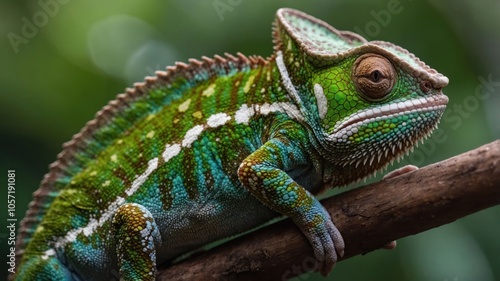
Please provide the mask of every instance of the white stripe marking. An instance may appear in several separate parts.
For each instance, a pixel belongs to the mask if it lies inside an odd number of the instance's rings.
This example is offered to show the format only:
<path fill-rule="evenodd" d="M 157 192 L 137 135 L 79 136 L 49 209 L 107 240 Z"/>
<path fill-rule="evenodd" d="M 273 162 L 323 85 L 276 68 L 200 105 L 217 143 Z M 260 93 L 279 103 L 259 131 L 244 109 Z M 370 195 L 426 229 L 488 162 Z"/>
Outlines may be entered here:
<path fill-rule="evenodd" d="M 279 102 L 281 103 L 277 103 L 280 105 L 282 112 L 286 113 L 287 115 L 296 120 L 302 121 L 306 120 L 305 119 L 297 106 L 291 103 Z"/>
<path fill-rule="evenodd" d="M 296 103 L 299 104 L 301 103 L 301 100 L 291 80 L 286 67 L 283 60 L 283 55 L 281 51 L 278 51 L 276 59 L 276 61 L 279 71 L 281 75 L 282 81 L 287 91 L 293 98 Z"/>
<path fill-rule="evenodd" d="M 164 159 L 165 162 L 167 162 L 172 158 L 176 156 L 180 153 L 181 149 L 181 146 L 178 144 L 167 144 L 164 151 L 162 155 Z"/>
<path fill-rule="evenodd" d="M 449 100 L 445 97 L 438 96 L 435 101 L 434 97 L 422 97 L 399 102 L 396 104 L 387 104 L 381 107 L 364 109 L 357 112 L 348 116 L 342 120 L 339 121 L 335 124 L 333 133 L 337 133 L 347 125 L 345 124 L 354 123 L 358 120 L 369 118 L 379 117 L 384 114 L 398 114 L 405 111 L 413 110 L 417 109 L 422 110 L 422 109 L 427 110 L 433 106 L 438 106 L 445 105 Z M 371 120 L 367 120 L 368 123 Z"/>
<path fill-rule="evenodd" d="M 230 116 L 229 116 L 225 113 L 218 113 L 210 116 L 207 120 L 207 125 L 212 128 L 218 127 L 223 125 L 228 122 L 231 118 Z"/>
<path fill-rule="evenodd" d="M 47 260 L 50 257 L 55 255 L 55 251 L 52 249 L 48 249 L 48 251 L 47 249 L 41 257 L 43 260 Z"/>
<path fill-rule="evenodd" d="M 158 158 L 154 158 L 148 162 L 148 167 L 144 173 L 142 174 L 137 178 L 136 178 L 132 184 L 131 188 L 129 188 L 126 192 L 126 194 L 130 196 L 131 195 L 135 193 L 142 184 L 146 181 L 148 176 L 158 167 Z"/>
<path fill-rule="evenodd" d="M 203 131 L 204 129 L 203 125 L 197 125 L 187 131 L 182 142 L 182 146 L 185 147 L 190 147 L 192 143 L 196 141 L 199 136 Z"/>
<path fill-rule="evenodd" d="M 263 115 L 265 116 L 273 112 L 278 112 L 285 113 L 289 116 L 294 119 L 303 121 L 304 119 L 300 111 L 294 104 L 285 102 L 278 102 L 270 104 L 266 103 L 261 105 L 259 104 L 249 105 L 245 104 L 241 105 L 239 109 L 235 112 L 235 119 L 236 123 L 241 124 L 247 124 L 252 117 L 256 115 Z"/>
<path fill-rule="evenodd" d="M 253 106 L 250 106 L 250 107 L 246 104 L 244 104 L 240 106 L 240 108 L 236 111 L 235 116 L 235 121 L 239 124 L 248 124 L 248 123 L 250 119 L 254 114 L 255 112 Z"/>
<path fill-rule="evenodd" d="M 324 94 L 323 88 L 318 84 L 316 83 L 314 86 L 314 93 L 317 101 L 317 105 L 320 118 L 323 119 L 326 115 L 328 107 L 327 108 L 328 105 L 326 97 Z"/>

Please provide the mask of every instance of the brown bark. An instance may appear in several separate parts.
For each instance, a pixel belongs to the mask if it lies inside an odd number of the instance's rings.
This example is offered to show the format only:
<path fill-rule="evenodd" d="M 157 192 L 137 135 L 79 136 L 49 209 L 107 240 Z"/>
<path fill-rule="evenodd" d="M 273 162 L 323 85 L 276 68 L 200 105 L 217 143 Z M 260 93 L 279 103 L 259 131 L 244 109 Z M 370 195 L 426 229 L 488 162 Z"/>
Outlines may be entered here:
<path fill-rule="evenodd" d="M 344 238 L 346 245 L 344 259 L 378 249 L 388 242 L 446 224 L 473 213 L 500 204 L 500 139 L 481 147 L 438 163 L 421 168 L 420 170 L 382 181 L 349 191 L 322 201 Z M 295 225 L 288 219 L 238 238 L 205 253 L 159 271 L 158 280 L 282 280 L 313 269 L 314 261 L 311 247 Z"/>

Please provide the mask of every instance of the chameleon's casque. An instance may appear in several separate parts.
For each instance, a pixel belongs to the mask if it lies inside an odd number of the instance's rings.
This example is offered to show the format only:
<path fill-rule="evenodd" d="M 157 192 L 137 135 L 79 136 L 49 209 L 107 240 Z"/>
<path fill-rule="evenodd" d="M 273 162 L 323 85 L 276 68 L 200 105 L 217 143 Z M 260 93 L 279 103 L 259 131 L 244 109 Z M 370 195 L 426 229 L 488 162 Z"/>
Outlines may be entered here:
<path fill-rule="evenodd" d="M 314 196 L 326 188 L 344 185 L 369 176 L 409 150 L 436 126 L 448 100 L 440 91 L 449 81 L 406 50 L 387 42 L 367 41 L 357 34 L 337 30 L 322 21 L 295 10 L 279 9 L 273 31 L 275 47 L 273 55 L 267 59 L 241 55 L 190 60 L 189 64 L 179 63 L 136 85 L 103 108 L 64 148 L 37 190 L 22 225 L 16 246 L 18 263 L 15 278 L 19 280 L 110 280 L 119 276 L 125 280 L 154 280 L 157 266 L 213 241 L 251 229 L 280 214 L 290 217 L 310 241 L 321 272 L 326 275 L 344 250 L 343 240 L 328 214 Z"/>

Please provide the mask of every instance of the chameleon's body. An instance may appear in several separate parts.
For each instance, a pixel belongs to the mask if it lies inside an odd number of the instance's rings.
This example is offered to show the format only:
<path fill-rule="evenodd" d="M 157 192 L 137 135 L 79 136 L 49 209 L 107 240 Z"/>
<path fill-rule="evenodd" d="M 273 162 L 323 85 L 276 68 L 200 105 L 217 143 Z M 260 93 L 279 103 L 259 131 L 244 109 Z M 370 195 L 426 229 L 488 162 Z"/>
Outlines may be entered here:
<path fill-rule="evenodd" d="M 389 43 L 367 42 L 356 34 L 338 31 L 318 20 L 294 10 L 280 9 L 275 28 L 275 54 L 266 60 L 259 57 L 231 56 L 179 64 L 131 89 L 104 108 L 65 148 L 43 181 L 23 223 L 18 242 L 22 259 L 17 268 L 17 280 L 110 280 L 118 274 L 127 280 L 154 280 L 155 266 L 213 241 L 248 230 L 261 224 L 280 213 L 291 217 L 312 244 L 322 272 L 327 273 L 344 247 L 342 239 L 325 210 L 313 196 L 327 187 L 340 186 L 363 178 L 381 169 L 408 150 L 435 127 L 448 100 L 440 91 L 449 80 L 404 50 Z"/>

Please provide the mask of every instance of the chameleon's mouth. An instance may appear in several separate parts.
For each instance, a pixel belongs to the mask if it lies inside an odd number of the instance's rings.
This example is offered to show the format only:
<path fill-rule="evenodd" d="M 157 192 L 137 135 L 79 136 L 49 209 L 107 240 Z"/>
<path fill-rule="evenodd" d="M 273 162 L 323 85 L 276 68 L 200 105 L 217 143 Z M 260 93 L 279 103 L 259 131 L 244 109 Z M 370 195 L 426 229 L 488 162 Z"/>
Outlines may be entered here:
<path fill-rule="evenodd" d="M 413 113 L 420 113 L 432 111 L 437 112 L 443 112 L 448 102 L 448 97 L 443 94 L 429 96 L 393 103 L 384 105 L 380 107 L 376 107 L 362 110 L 342 121 L 336 127 L 330 135 L 330 140 L 340 142 L 348 141 L 349 137 L 358 132 L 358 128 L 367 124 L 403 115 L 409 115 Z"/>

